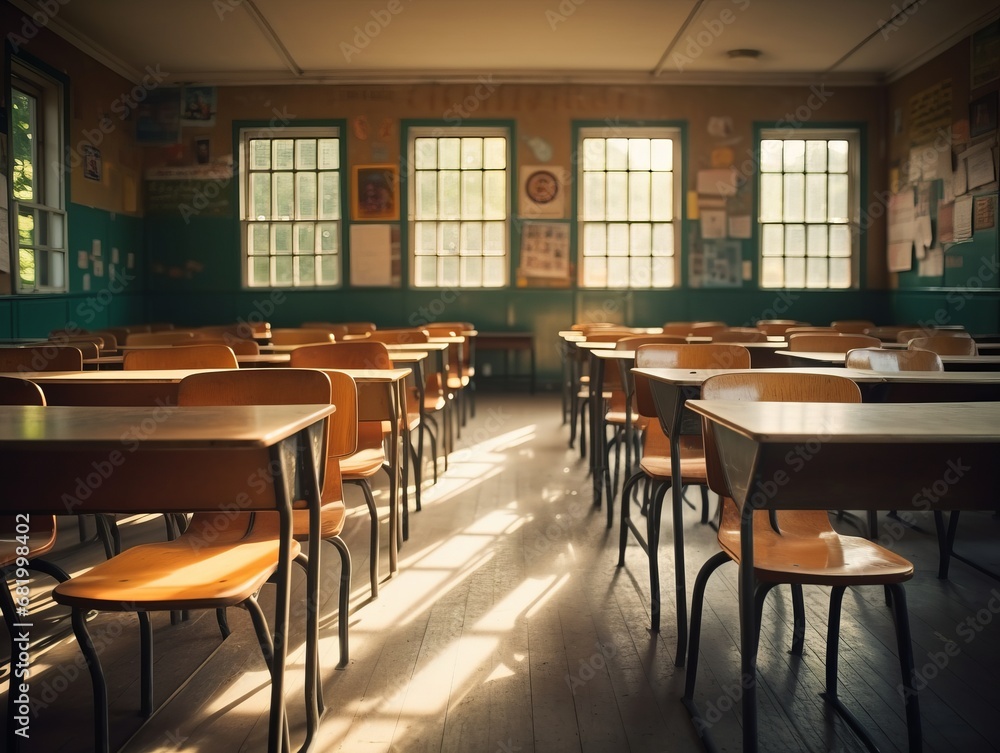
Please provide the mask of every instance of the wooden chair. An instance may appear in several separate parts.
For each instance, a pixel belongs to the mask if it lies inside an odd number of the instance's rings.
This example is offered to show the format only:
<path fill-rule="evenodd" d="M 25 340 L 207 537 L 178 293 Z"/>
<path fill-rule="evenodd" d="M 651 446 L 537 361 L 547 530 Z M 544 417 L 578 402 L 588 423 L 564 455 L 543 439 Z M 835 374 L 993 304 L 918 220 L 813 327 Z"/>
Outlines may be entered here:
<path fill-rule="evenodd" d="M 271 336 L 270 341 L 272 345 L 293 345 L 326 343 L 335 341 L 334 335 L 329 331 L 322 329 L 290 328 L 277 328 L 271 330 Z"/>
<path fill-rule="evenodd" d="M 123 370 L 192 369 L 234 369 L 239 367 L 234 351 L 226 345 L 218 344 L 196 344 L 194 345 L 178 345 L 172 347 L 128 350 L 123 357 Z"/>
<path fill-rule="evenodd" d="M 319 330 L 328 332 L 334 335 L 335 340 L 339 342 L 343 340 L 345 336 L 349 334 L 349 330 L 346 325 L 327 322 L 317 322 L 311 321 L 301 323 L 301 329 Z"/>
<path fill-rule="evenodd" d="M 260 355 L 260 347 L 256 341 L 249 339 L 240 338 L 226 334 L 221 337 L 215 337 L 203 334 L 196 333 L 194 345 L 221 345 L 229 347 L 237 356 L 244 355 Z"/>
<path fill-rule="evenodd" d="M 728 325 L 724 322 L 720 321 L 699 321 L 692 324 L 688 334 L 692 336 L 712 336 L 718 332 L 728 329 Z"/>
<path fill-rule="evenodd" d="M 755 327 L 766 335 L 773 336 L 780 335 L 784 335 L 789 328 L 798 327 L 809 326 L 807 323 L 788 319 L 766 319 L 764 320 L 759 320 L 755 322 Z"/>
<path fill-rule="evenodd" d="M 381 421 L 360 421 L 359 417 L 371 410 L 382 412 L 384 406 L 367 406 L 359 403 L 354 415 L 356 438 L 355 451 L 340 459 L 340 470 L 343 481 L 354 484 L 361 488 L 368 508 L 370 519 L 370 584 L 372 597 L 377 597 L 379 588 L 379 557 L 380 521 L 371 486 L 371 479 L 382 469 L 390 480 L 390 499 L 395 500 L 394 469 L 390 469 L 383 445 L 385 435 Z M 332 379 L 335 373 L 332 369 L 360 368 L 392 368 L 384 344 L 367 342 L 308 345 L 292 350 L 290 367 L 324 369 Z"/>
<path fill-rule="evenodd" d="M 624 566 L 628 537 L 630 530 L 649 557 L 652 625 L 659 630 L 660 596 L 658 558 L 661 513 L 664 496 L 674 482 L 702 486 L 702 523 L 708 523 L 708 500 L 704 450 L 701 437 L 685 435 L 678 438 L 681 479 L 672 479 L 670 441 L 659 420 L 648 379 L 639 374 L 634 374 L 637 412 L 648 420 L 639 471 L 630 477 L 623 488 L 620 515 L 619 550 L 618 567 Z M 640 346 L 636 352 L 636 368 L 678 368 L 695 369 L 718 368 L 750 368 L 750 352 L 739 344 L 656 344 Z M 646 505 L 646 534 L 645 539 L 631 519 L 630 491 L 641 479 L 647 482 Z M 682 536 L 680 525 L 682 510 L 675 507 L 673 511 L 675 546 L 675 571 L 682 574 L 684 570 Z M 679 576 L 678 591 L 682 591 L 683 575 Z"/>
<path fill-rule="evenodd" d="M 142 715 L 149 717 L 153 709 L 152 676 L 152 633 L 148 611 L 211 609 L 221 610 L 238 605 L 248 609 L 268 668 L 272 669 L 271 638 L 265 617 L 255 596 L 279 566 L 279 541 L 277 535 L 277 513 L 236 513 L 225 516 L 206 512 L 195 513 L 184 535 L 173 541 L 135 546 L 54 588 L 53 599 L 73 608 L 73 629 L 89 663 L 94 690 L 96 751 L 108 751 L 107 686 L 85 623 L 88 611 L 138 612 L 142 650 L 140 690 Z M 178 401 L 182 405 L 229 405 L 327 403 L 332 400 L 331 380 L 321 371 L 289 369 L 256 369 L 196 374 L 181 382 Z M 309 704 L 313 701 L 317 680 L 310 671 L 305 682 Z M 291 556 L 298 558 L 301 552 L 297 539 L 292 541 Z M 229 625 L 220 617 L 224 637 Z M 267 493 L 263 488 L 245 493 Z M 200 471 L 211 475 L 211 467 Z"/>
<path fill-rule="evenodd" d="M 801 333 L 788 335 L 788 349 L 793 352 L 810 352 L 841 353 L 845 354 L 850 350 L 857 348 L 879 347 L 882 343 L 876 338 L 863 335 L 821 334 Z"/>
<path fill-rule="evenodd" d="M 978 354 L 977 345 L 971 337 L 949 336 L 932 336 L 930 337 L 917 337 L 908 341 L 908 349 L 930 351 L 941 355 L 974 356 Z"/>
<path fill-rule="evenodd" d="M 662 326 L 662 330 L 663 334 L 685 337 L 689 334 L 694 323 L 693 321 L 667 321 Z"/>
<path fill-rule="evenodd" d="M 897 342 L 897 336 L 899 332 L 908 329 L 914 329 L 916 325 L 880 325 L 869 328 L 864 334 L 878 338 L 884 342 Z"/>
<path fill-rule="evenodd" d="M 83 367 L 83 355 L 79 348 L 71 346 L 41 345 L 26 347 L 0 347 L 0 372 L 14 372 L 81 371 Z"/>
<path fill-rule="evenodd" d="M 848 586 L 883 585 L 890 591 L 902 678 L 900 690 L 905 702 L 910 751 L 920 750 L 920 724 L 905 594 L 902 584 L 913 576 L 912 563 L 867 539 L 840 535 L 831 527 L 827 511 L 805 510 L 778 510 L 774 512 L 775 528 L 771 528 L 769 511 L 754 511 L 754 576 L 757 582 L 753 607 L 757 614 L 758 639 L 765 595 L 778 584 L 827 586 L 831 591 L 826 657 L 826 698 L 863 739 L 863 727 L 838 698 L 837 685 L 840 616 L 843 594 Z M 753 372 L 712 376 L 702 384 L 703 399 L 746 400 L 780 402 L 861 402 L 860 389 L 848 378 L 815 374 Z M 723 499 L 718 538 L 722 551 L 710 558 L 699 571 L 693 592 L 691 630 L 684 701 L 697 721 L 701 721 L 693 700 L 697 675 L 703 602 L 708 579 L 717 568 L 729 561 L 741 563 L 740 512 L 735 503 L 716 447 L 713 424 L 706 420 L 703 425 L 709 486 Z M 802 636 L 797 629 L 793 644 L 793 653 L 800 653 Z"/>
<path fill-rule="evenodd" d="M 794 326 L 786 329 L 783 334 L 787 338 L 794 334 L 839 334 L 833 327 L 825 326 Z"/>
<path fill-rule="evenodd" d="M 463 336 L 465 340 L 460 349 L 460 358 L 455 360 L 453 368 L 450 364 L 449 388 L 466 392 L 469 399 L 460 406 L 462 426 L 466 425 L 465 404 L 469 408 L 468 412 L 470 417 L 475 417 L 475 356 L 476 344 L 475 325 L 471 322 L 457 322 L 436 322 L 425 327 L 429 334 L 434 337 L 436 332 L 448 332 L 456 336 Z"/>
<path fill-rule="evenodd" d="M 845 362 L 847 368 L 861 369 L 890 372 L 911 371 L 944 371 L 939 354 L 925 350 L 915 350 L 885 349 L 874 347 L 853 349 L 848 351 Z"/>
<path fill-rule="evenodd" d="M 102 351 L 103 339 L 96 341 L 88 339 L 74 339 L 70 340 L 60 339 L 53 339 L 48 342 L 58 347 L 73 347 L 80 351 L 82 359 L 95 359 L 99 357 Z"/>
<path fill-rule="evenodd" d="M 842 333 L 847 334 L 866 334 L 868 330 L 875 327 L 874 322 L 867 320 L 839 320 L 832 321 L 830 326 Z"/>
<path fill-rule="evenodd" d="M 713 343 L 744 343 L 767 342 L 767 335 L 763 332 L 755 328 L 734 327 L 717 331 L 711 335 Z"/>
<path fill-rule="evenodd" d="M 970 334 L 964 330 L 943 330 L 932 328 L 915 328 L 901 329 L 896 332 L 895 341 L 899 343 L 907 343 L 914 338 L 931 337 L 948 337 L 969 338 Z"/>
<path fill-rule="evenodd" d="M 348 334 L 353 335 L 366 335 L 377 330 L 376 323 L 368 322 L 344 322 L 343 325 L 347 327 Z"/>
<path fill-rule="evenodd" d="M 190 330 L 165 330 L 156 332 L 130 332 L 125 342 L 126 346 L 169 346 L 190 343 L 194 338 L 194 332 Z"/>

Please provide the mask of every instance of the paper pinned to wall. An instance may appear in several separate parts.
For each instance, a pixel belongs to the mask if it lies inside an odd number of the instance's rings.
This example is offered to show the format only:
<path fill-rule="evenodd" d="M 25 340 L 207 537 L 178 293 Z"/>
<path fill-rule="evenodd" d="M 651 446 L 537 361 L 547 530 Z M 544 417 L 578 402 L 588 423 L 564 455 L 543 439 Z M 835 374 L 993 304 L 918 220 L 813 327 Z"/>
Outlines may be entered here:
<path fill-rule="evenodd" d="M 889 204 L 888 229 L 888 240 L 890 244 L 908 243 L 912 242 L 914 235 L 913 227 L 916 208 L 913 190 L 904 190 L 903 192 L 891 196 Z"/>
<path fill-rule="evenodd" d="M 736 194 L 738 173 L 732 168 L 701 170 L 697 172 L 697 193 L 701 195 L 718 196 L 732 196 Z"/>
<path fill-rule="evenodd" d="M 991 143 L 985 143 L 969 149 L 962 155 L 967 166 L 967 174 L 968 188 L 973 189 L 992 182 L 996 179 L 996 174 Z"/>
<path fill-rule="evenodd" d="M 942 277 L 944 273 L 944 254 L 942 249 L 938 247 L 928 250 L 926 256 L 918 262 L 918 276 L 923 277 Z"/>
<path fill-rule="evenodd" d="M 915 244 L 916 255 L 918 259 L 924 259 L 927 250 L 933 245 L 933 235 L 931 221 L 929 215 L 924 215 L 917 218 L 915 222 L 914 244 Z"/>
<path fill-rule="evenodd" d="M 351 279 L 351 286 L 392 286 L 391 224 L 352 224 L 350 229 Z"/>
<path fill-rule="evenodd" d="M 969 240 L 972 236 L 973 200 L 971 196 L 966 195 L 957 198 L 954 204 L 954 229 L 953 236 L 955 242 L 959 242 Z"/>
<path fill-rule="evenodd" d="M 726 227 L 727 223 L 725 210 L 711 209 L 702 209 L 701 214 L 701 223 L 702 237 L 706 239 L 720 239 L 726 237 Z"/>
<path fill-rule="evenodd" d="M 729 217 L 729 236 L 732 238 L 743 239 L 747 239 L 751 238 L 751 234 L 752 228 L 750 215 L 733 215 Z"/>
<path fill-rule="evenodd" d="M 888 270 L 894 272 L 907 271 L 912 268 L 912 242 L 908 242 L 902 243 L 890 243 L 888 247 Z"/>

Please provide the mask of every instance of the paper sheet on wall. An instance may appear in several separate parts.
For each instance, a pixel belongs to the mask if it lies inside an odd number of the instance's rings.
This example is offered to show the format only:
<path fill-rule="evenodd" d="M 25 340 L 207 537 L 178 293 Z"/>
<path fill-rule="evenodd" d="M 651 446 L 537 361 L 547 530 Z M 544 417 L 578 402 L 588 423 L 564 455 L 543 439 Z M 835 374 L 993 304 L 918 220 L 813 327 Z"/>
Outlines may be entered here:
<path fill-rule="evenodd" d="M 928 249 L 933 245 L 933 235 L 931 221 L 929 215 L 924 215 L 917 218 L 915 222 L 914 243 L 916 256 L 918 260 L 924 258 Z"/>
<path fill-rule="evenodd" d="M 888 247 L 888 270 L 894 272 L 907 271 L 912 268 L 912 241 L 896 243 L 890 243 Z"/>
<path fill-rule="evenodd" d="M 734 168 L 703 170 L 697 172 L 697 191 L 699 195 L 720 196 L 732 196 L 736 194 L 738 174 Z"/>
<path fill-rule="evenodd" d="M 959 242 L 969 240 L 972 236 L 973 201 L 972 196 L 962 196 L 957 198 L 954 204 L 954 230 L 953 237 L 955 242 Z"/>
<path fill-rule="evenodd" d="M 987 143 L 969 149 L 963 154 L 967 167 L 967 174 L 968 188 L 973 189 L 992 182 L 996 179 L 992 145 Z"/>
<path fill-rule="evenodd" d="M 751 238 L 751 234 L 752 228 L 750 215 L 734 215 L 729 217 L 729 237 L 737 239 L 747 239 Z"/>
<path fill-rule="evenodd" d="M 351 279 L 351 286 L 388 286 L 392 285 L 391 232 L 392 226 L 387 224 L 352 224 L 350 229 Z"/>
<path fill-rule="evenodd" d="M 914 235 L 913 223 L 916 209 L 913 191 L 909 189 L 890 197 L 888 223 L 888 240 L 890 244 L 912 243 Z"/>
<path fill-rule="evenodd" d="M 709 239 L 720 239 L 726 237 L 726 212 L 723 210 L 712 209 L 712 210 L 703 209 L 701 212 L 701 224 L 702 238 Z"/>
<path fill-rule="evenodd" d="M 924 258 L 918 262 L 918 276 L 923 277 L 942 277 L 944 273 L 944 254 L 942 249 L 938 247 L 929 250 Z"/>
<path fill-rule="evenodd" d="M 946 203 L 943 202 L 938 204 L 937 231 L 939 243 L 949 243 L 954 242 L 954 206 L 952 202 Z"/>

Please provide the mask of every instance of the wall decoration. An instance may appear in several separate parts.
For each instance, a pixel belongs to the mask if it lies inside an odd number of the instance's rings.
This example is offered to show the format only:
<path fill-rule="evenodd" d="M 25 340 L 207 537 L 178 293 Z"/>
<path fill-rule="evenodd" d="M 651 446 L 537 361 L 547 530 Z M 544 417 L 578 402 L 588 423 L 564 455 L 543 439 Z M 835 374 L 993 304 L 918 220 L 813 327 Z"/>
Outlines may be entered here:
<path fill-rule="evenodd" d="M 398 173 L 396 165 L 365 165 L 353 167 L 353 190 L 351 196 L 352 220 L 398 220 Z"/>
<path fill-rule="evenodd" d="M 208 138 L 200 138 L 194 140 L 194 151 L 196 162 L 201 165 L 209 164 L 211 160 L 211 140 Z"/>
<path fill-rule="evenodd" d="M 539 223 L 526 223 L 522 225 L 519 274 L 524 277 L 551 278 L 569 280 L 570 274 L 569 254 L 570 250 L 569 227 L 566 223 Z"/>
<path fill-rule="evenodd" d="M 183 88 L 181 124 L 185 126 L 215 126 L 217 103 L 217 92 L 215 87 L 209 86 L 187 86 Z"/>
<path fill-rule="evenodd" d="M 947 134 L 951 134 L 952 116 L 952 79 L 946 79 L 910 97 L 908 104 L 907 120 L 909 128 L 909 137 L 911 144 L 931 142 L 943 132 Z"/>
<path fill-rule="evenodd" d="M 566 177 L 565 172 L 561 167 L 543 166 L 526 166 L 520 169 L 521 180 L 520 207 L 521 216 L 529 219 L 536 218 L 563 218 L 565 206 Z"/>
<path fill-rule="evenodd" d="M 102 157 L 99 149 L 89 144 L 82 145 L 84 173 L 84 178 L 95 181 L 101 181 L 102 177 Z"/>
<path fill-rule="evenodd" d="M 996 131 L 998 126 L 998 93 L 994 91 L 987 95 L 971 102 L 969 108 L 970 136 L 975 137 Z"/>
<path fill-rule="evenodd" d="M 997 20 L 972 35 L 971 46 L 971 88 L 976 89 L 1000 78 L 1000 20 Z"/>
<path fill-rule="evenodd" d="M 174 87 L 168 87 L 149 90 L 144 101 L 138 106 L 136 118 L 136 139 L 139 144 L 169 144 L 178 143 L 180 136 L 180 103 L 181 89 Z"/>

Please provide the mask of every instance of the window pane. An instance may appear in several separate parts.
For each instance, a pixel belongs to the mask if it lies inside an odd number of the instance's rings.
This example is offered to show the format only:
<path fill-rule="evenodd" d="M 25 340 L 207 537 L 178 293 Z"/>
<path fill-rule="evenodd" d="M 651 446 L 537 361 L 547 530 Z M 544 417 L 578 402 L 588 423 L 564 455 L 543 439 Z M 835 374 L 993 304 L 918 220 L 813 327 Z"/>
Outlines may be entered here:
<path fill-rule="evenodd" d="M 806 144 L 805 166 L 806 172 L 825 172 L 827 163 L 827 142 L 820 140 L 808 140 Z"/>
<path fill-rule="evenodd" d="M 507 217 L 506 173 L 502 171 L 488 171 L 483 174 L 483 187 L 484 199 L 483 216 L 487 219 L 503 219 Z"/>
<path fill-rule="evenodd" d="M 651 139 L 651 169 L 655 171 L 671 171 L 673 168 L 673 143 L 671 139 Z"/>
<path fill-rule="evenodd" d="M 316 173 L 297 173 L 297 212 L 296 216 L 301 219 L 315 219 L 317 215 Z"/>
<path fill-rule="evenodd" d="M 289 256 L 287 257 L 273 257 L 274 268 L 273 284 L 280 286 L 289 286 L 293 284 L 294 280 L 294 258 Z"/>
<path fill-rule="evenodd" d="M 651 286 L 659 288 L 673 287 L 675 283 L 674 276 L 674 268 L 675 264 L 672 257 L 652 257 L 652 273 Z"/>
<path fill-rule="evenodd" d="M 832 140 L 827 143 L 829 148 L 828 155 L 828 170 L 832 173 L 844 173 L 848 172 L 848 153 L 849 143 L 844 140 Z"/>
<path fill-rule="evenodd" d="M 500 287 L 504 285 L 506 277 L 505 270 L 505 259 L 494 256 L 490 256 L 483 259 L 484 286 L 489 287 Z"/>
<path fill-rule="evenodd" d="M 804 169 L 804 164 L 805 142 L 800 140 L 785 140 L 783 143 L 783 168 L 785 172 L 802 172 Z"/>
<path fill-rule="evenodd" d="M 460 147 L 461 139 L 457 138 L 442 138 L 438 140 L 438 169 L 459 169 L 461 165 L 460 152 Z"/>
<path fill-rule="evenodd" d="M 585 223 L 583 226 L 583 251 L 584 255 L 602 255 L 606 254 L 607 248 L 607 239 L 606 226 L 602 223 Z"/>
<path fill-rule="evenodd" d="M 502 222 L 487 222 L 483 224 L 484 246 L 484 254 L 494 256 L 505 256 L 507 246 L 506 237 L 506 224 Z"/>
<path fill-rule="evenodd" d="M 293 179 L 293 173 L 272 173 L 272 197 L 273 205 L 271 217 L 277 219 L 288 219 L 292 218 L 294 196 Z"/>
<path fill-rule="evenodd" d="M 442 255 L 454 255 L 458 253 L 460 234 L 460 224 L 456 222 L 443 222 L 438 225 L 439 238 L 438 243 L 438 252 Z"/>
<path fill-rule="evenodd" d="M 248 283 L 252 286 L 266 286 L 270 285 L 270 257 L 251 257 L 248 261 Z"/>
<path fill-rule="evenodd" d="M 268 255 L 270 250 L 270 229 L 269 225 L 262 223 L 254 223 L 249 225 L 248 230 L 248 250 L 251 255 Z"/>
<path fill-rule="evenodd" d="M 828 237 L 827 225 L 809 225 L 807 228 L 807 255 L 811 257 L 825 257 L 829 254 L 827 245 Z"/>
<path fill-rule="evenodd" d="M 762 229 L 762 255 L 766 257 L 780 257 L 784 255 L 784 226 L 780 224 L 765 224 Z"/>
<path fill-rule="evenodd" d="M 340 175 L 336 172 L 321 172 L 318 176 L 321 201 L 320 204 L 319 219 L 340 219 Z"/>
<path fill-rule="evenodd" d="M 805 227 L 802 225 L 785 225 L 785 255 L 791 257 L 800 257 L 805 255 Z"/>
<path fill-rule="evenodd" d="M 296 169 L 304 169 L 313 170 L 317 168 L 317 153 L 316 140 L 312 139 L 298 139 L 295 143 L 296 154 L 295 157 L 295 165 Z"/>
<path fill-rule="evenodd" d="M 473 171 L 462 171 L 462 217 L 468 219 L 479 219 L 483 217 L 483 173 L 477 170 Z"/>
<path fill-rule="evenodd" d="M 650 287 L 651 281 L 651 258 L 647 256 L 648 257 L 632 258 L 630 261 L 629 286 L 633 288 L 646 288 Z"/>
<path fill-rule="evenodd" d="M 605 257 L 592 257 L 584 259 L 583 264 L 583 276 L 584 286 L 589 287 L 606 287 L 607 283 L 607 262 Z"/>
<path fill-rule="evenodd" d="M 271 146 L 269 140 L 250 140 L 250 168 L 254 170 L 269 170 L 271 167 Z"/>
<path fill-rule="evenodd" d="M 828 227 L 830 232 L 829 247 L 829 252 L 831 257 L 850 257 L 851 253 L 851 233 L 850 228 L 846 225 L 832 225 Z"/>
<path fill-rule="evenodd" d="M 846 288 L 850 287 L 851 279 L 851 260 L 846 258 L 834 258 L 829 261 L 830 274 L 829 279 L 829 286 L 832 288 Z"/>
<path fill-rule="evenodd" d="M 417 286 L 424 287 L 431 287 L 437 285 L 437 257 L 433 256 L 423 256 L 415 258 L 415 281 Z"/>
<path fill-rule="evenodd" d="M 829 220 L 832 222 L 849 222 L 849 203 L 848 199 L 849 191 L 848 176 L 840 174 L 831 174 L 829 178 Z"/>
<path fill-rule="evenodd" d="M 415 253 L 419 255 L 432 254 L 436 254 L 437 244 L 437 228 L 435 224 L 430 222 L 415 222 L 414 245 Z"/>
<path fill-rule="evenodd" d="M 785 286 L 794 288 L 805 287 L 805 258 L 785 258 Z"/>
<path fill-rule="evenodd" d="M 475 222 L 471 223 L 467 222 L 461 224 L 460 254 L 465 255 L 470 255 L 481 256 L 483 249 L 483 230 L 482 223 Z"/>
<path fill-rule="evenodd" d="M 632 171 L 646 171 L 650 170 L 651 163 L 650 144 L 648 139 L 641 139 L 633 138 L 628 140 L 628 169 Z"/>
<path fill-rule="evenodd" d="M 823 288 L 827 287 L 827 259 L 811 258 L 807 260 L 807 277 L 806 286 L 812 288 Z"/>
<path fill-rule="evenodd" d="M 608 225 L 608 256 L 627 256 L 629 244 L 629 225 L 622 223 L 614 223 Z"/>
<path fill-rule="evenodd" d="M 318 168 L 322 170 L 334 170 L 340 168 L 339 151 L 339 139 L 318 139 Z"/>
<path fill-rule="evenodd" d="M 629 241 L 630 255 L 648 257 L 651 255 L 651 225 L 644 223 L 633 223 L 630 227 L 630 237 Z"/>
<path fill-rule="evenodd" d="M 670 256 L 674 255 L 674 226 L 671 224 L 657 223 L 652 226 L 651 251 L 654 256 Z"/>
<path fill-rule="evenodd" d="M 443 219 L 458 219 L 461 215 L 460 192 L 460 171 L 442 171 L 438 174 L 438 212 L 437 216 Z"/>
<path fill-rule="evenodd" d="M 827 218 L 827 199 L 826 201 L 827 174 L 807 174 L 805 178 L 806 182 L 806 213 L 805 218 L 807 222 L 825 222 Z"/>
<path fill-rule="evenodd" d="M 651 209 L 650 218 L 654 220 L 662 220 L 669 221 L 673 219 L 673 183 L 674 177 L 672 173 L 652 173 L 651 180 Z"/>
<path fill-rule="evenodd" d="M 782 218 L 783 197 L 782 188 L 782 176 L 778 174 L 763 174 L 761 178 L 761 186 L 759 218 L 761 222 L 780 222 Z"/>
<path fill-rule="evenodd" d="M 477 256 L 475 257 L 466 257 L 462 258 L 460 263 L 461 281 L 463 286 L 478 287 L 482 286 L 482 280 L 483 262 L 482 257 Z"/>
<path fill-rule="evenodd" d="M 628 174 L 629 188 L 628 192 L 629 202 L 628 209 L 629 213 L 628 218 L 632 220 L 650 220 L 650 172 L 632 172 Z"/>
<path fill-rule="evenodd" d="M 432 170 L 437 168 L 437 139 L 429 138 L 416 138 L 414 146 L 414 165 L 417 170 Z"/>
<path fill-rule="evenodd" d="M 585 171 L 605 169 L 605 139 L 589 138 L 583 140 L 583 168 Z"/>
<path fill-rule="evenodd" d="M 584 198 L 582 220 L 602 220 L 606 218 L 605 207 L 605 173 L 585 173 L 583 190 Z"/>
<path fill-rule="evenodd" d="M 297 257 L 295 261 L 296 276 L 296 280 L 299 284 L 306 285 L 315 285 L 316 277 L 315 271 L 316 261 L 316 257 L 312 255 Z"/>
<path fill-rule="evenodd" d="M 297 223 L 295 226 L 295 252 L 312 254 L 316 250 L 315 245 L 315 225 L 311 223 Z"/>
<path fill-rule="evenodd" d="M 456 287 L 460 284 L 459 267 L 459 261 L 458 257 L 439 257 L 438 262 L 438 285 L 444 287 Z"/>
<path fill-rule="evenodd" d="M 338 233 L 339 227 L 337 223 L 317 223 L 316 230 L 319 239 L 318 244 L 318 251 L 322 254 L 336 254 L 339 250 L 339 246 Z"/>
<path fill-rule="evenodd" d="M 279 254 L 292 254 L 292 227 L 288 224 L 275 224 L 271 226 L 272 232 L 272 248 L 274 253 Z"/>
<path fill-rule="evenodd" d="M 782 258 L 770 257 L 761 259 L 761 285 L 764 287 L 784 287 L 784 282 L 783 272 L 784 262 Z"/>
<path fill-rule="evenodd" d="M 317 281 L 317 285 L 338 285 L 340 282 L 339 265 L 337 256 L 321 256 L 319 259 L 320 272 Z"/>
<path fill-rule="evenodd" d="M 249 213 L 252 218 L 263 220 L 271 217 L 271 177 L 269 173 L 251 173 L 250 178 L 250 208 Z"/>
<path fill-rule="evenodd" d="M 802 222 L 804 218 L 804 174 L 785 174 L 783 187 L 784 195 L 783 220 L 787 222 Z"/>
<path fill-rule="evenodd" d="M 289 170 L 293 168 L 294 146 L 294 141 L 290 139 L 272 140 L 272 170 Z"/>
<path fill-rule="evenodd" d="M 507 166 L 506 151 L 506 138 L 500 138 L 492 137 L 483 139 L 484 157 L 483 168 L 487 170 L 506 170 Z"/>
<path fill-rule="evenodd" d="M 778 140 L 761 140 L 760 168 L 762 172 L 781 172 L 782 168 L 782 158 L 783 150 L 782 141 Z"/>
<path fill-rule="evenodd" d="M 428 171 L 418 171 L 415 176 L 415 216 L 419 219 L 432 219 L 436 217 L 437 211 L 437 173 Z"/>
<path fill-rule="evenodd" d="M 461 168 L 467 170 L 481 170 L 483 166 L 483 138 L 463 138 L 461 141 Z"/>

